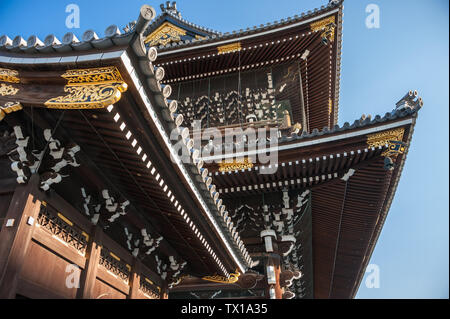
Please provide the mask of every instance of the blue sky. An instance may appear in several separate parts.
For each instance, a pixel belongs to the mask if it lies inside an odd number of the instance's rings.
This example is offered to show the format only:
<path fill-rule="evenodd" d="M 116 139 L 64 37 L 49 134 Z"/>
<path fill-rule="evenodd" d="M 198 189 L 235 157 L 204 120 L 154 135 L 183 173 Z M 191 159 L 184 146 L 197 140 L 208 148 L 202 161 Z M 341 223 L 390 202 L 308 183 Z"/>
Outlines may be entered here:
<path fill-rule="evenodd" d="M 382 115 L 392 110 L 396 102 L 410 89 L 417 89 L 426 104 L 420 112 L 404 170 L 391 208 L 371 261 L 380 267 L 380 288 L 372 289 L 366 288 L 364 279 L 356 298 L 449 298 L 449 292 L 449 180 L 448 124 L 449 116 L 449 14 L 449 4 L 447 0 L 386 0 L 382 1 L 348 0 L 344 2 L 344 21 L 339 123 L 352 122 L 363 114 Z M 164 1 L 113 0 L 101 1 L 74 0 L 64 1 L 14 1 L 0 0 L 0 35 L 7 34 L 11 39 L 20 34 L 26 39 L 33 34 L 43 39 L 50 33 L 60 38 L 68 31 L 72 31 L 80 38 L 85 30 L 94 29 L 101 38 L 108 25 L 115 24 L 120 27 L 137 18 L 140 6 L 145 3 L 152 5 L 159 12 L 159 4 Z M 186 19 L 200 25 L 226 32 L 285 18 L 326 4 L 328 0 L 286 1 L 265 0 L 245 1 L 177 0 L 178 8 Z M 65 25 L 66 16 L 65 7 L 72 2 L 80 7 L 80 28 L 68 30 Z M 377 4 L 380 9 L 380 29 L 369 29 L 364 25 L 367 14 L 364 10 L 368 4 Z"/>

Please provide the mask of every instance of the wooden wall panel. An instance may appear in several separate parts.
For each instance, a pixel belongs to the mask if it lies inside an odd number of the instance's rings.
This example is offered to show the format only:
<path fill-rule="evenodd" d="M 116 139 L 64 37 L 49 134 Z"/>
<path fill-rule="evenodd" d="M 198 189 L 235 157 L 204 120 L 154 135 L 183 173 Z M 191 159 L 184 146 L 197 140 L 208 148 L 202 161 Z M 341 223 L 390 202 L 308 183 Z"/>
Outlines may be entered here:
<path fill-rule="evenodd" d="M 15 298 L 19 295 L 30 299 L 79 298 L 95 298 L 124 299 L 131 293 L 130 284 L 114 274 L 114 269 L 110 270 L 99 264 L 101 247 L 105 246 L 126 265 L 133 265 L 137 262 L 129 252 L 103 233 L 100 228 L 94 227 L 71 206 L 59 197 L 50 198 L 37 190 L 38 195 L 30 193 L 30 188 L 35 186 L 37 180 L 35 177 L 34 183 L 18 188 L 16 192 L 0 192 L 0 213 L 3 206 L 6 206 L 6 212 L 0 216 L 0 222 L 6 218 L 15 218 L 15 227 L 20 226 L 19 231 L 12 227 L 4 228 L 0 234 L 4 240 L 0 240 L 0 249 L 6 253 L 0 253 L 0 261 L 4 260 L 6 272 L 0 285 L 0 297 L 5 298 Z M 55 209 L 55 207 L 62 208 L 65 217 L 71 221 L 89 235 L 90 240 L 94 242 L 98 250 L 96 258 L 89 247 L 83 255 L 80 248 L 67 238 L 64 228 L 70 226 L 53 220 L 54 216 L 46 210 L 42 211 L 43 207 Z M 142 273 L 160 286 L 163 280 L 143 264 L 134 270 Z M 149 298 L 139 290 L 139 275 L 135 274 L 134 293 L 127 298 Z M 78 287 L 68 287 L 66 282 L 70 275 L 73 279 L 74 275 L 80 279 Z M 8 258 L 10 250 L 16 253 L 10 263 Z M 34 223 L 27 224 L 28 216 L 34 217 Z M 91 294 L 83 294 L 82 287 L 87 287 Z M 86 271 L 89 264 L 91 264 L 91 276 Z M 41 198 L 45 199 L 46 205 L 41 205 Z M 63 236 L 58 230 L 64 231 Z M 10 234 L 13 230 L 17 233 Z"/>
<path fill-rule="evenodd" d="M 97 278 L 94 285 L 93 294 L 94 299 L 126 299 L 126 295 L 122 293 L 118 290 L 112 287 L 101 280 Z"/>
<path fill-rule="evenodd" d="M 20 276 L 23 279 L 52 292 L 64 298 L 75 298 L 78 288 L 68 288 L 66 285 L 66 279 L 69 275 L 77 273 L 79 277 L 79 271 L 75 268 L 67 269 L 71 272 L 66 272 L 66 267 L 72 263 L 49 250 L 32 240 Z"/>

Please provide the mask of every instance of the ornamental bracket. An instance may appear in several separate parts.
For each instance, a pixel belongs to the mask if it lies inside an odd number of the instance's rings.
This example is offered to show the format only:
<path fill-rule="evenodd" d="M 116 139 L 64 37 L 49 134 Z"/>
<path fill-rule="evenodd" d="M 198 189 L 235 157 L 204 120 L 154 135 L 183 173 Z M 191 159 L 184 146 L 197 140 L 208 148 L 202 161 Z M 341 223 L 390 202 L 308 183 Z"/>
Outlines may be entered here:
<path fill-rule="evenodd" d="M 219 165 L 219 171 L 222 172 L 228 172 L 242 170 L 250 169 L 254 166 L 250 158 L 246 158 L 244 159 L 235 160 L 232 162 L 222 161 Z"/>
<path fill-rule="evenodd" d="M 373 134 L 367 136 L 367 143 L 368 147 L 388 147 L 381 155 L 385 157 L 384 164 L 384 168 L 387 170 L 393 170 L 395 166 L 394 162 L 392 158 L 400 154 L 404 154 L 407 144 L 402 141 L 404 134 L 404 128 L 399 128 L 391 130 Z"/>
<path fill-rule="evenodd" d="M 230 276 L 228 278 L 223 276 L 216 275 L 212 276 L 208 276 L 202 277 L 202 279 L 207 281 L 225 284 L 231 284 L 236 283 L 239 279 L 240 275 L 239 271 L 235 271 L 237 272 L 230 274 Z"/>
<path fill-rule="evenodd" d="M 1 121 L 5 118 L 6 114 L 7 114 L 18 111 L 23 109 L 22 105 L 18 102 L 7 102 L 4 106 L 0 106 L 0 121 Z"/>
<path fill-rule="evenodd" d="M 61 109 L 92 109 L 105 108 L 119 101 L 122 93 L 126 91 L 128 87 L 118 70 L 115 66 L 86 69 L 77 69 L 69 70 L 60 76 L 67 79 L 68 83 L 63 90 L 69 94 L 56 97 L 48 100 L 44 103 L 48 108 Z"/>
<path fill-rule="evenodd" d="M 332 42 L 334 41 L 335 30 L 336 26 L 335 21 L 335 15 L 328 17 L 316 22 L 310 24 L 311 31 L 315 32 L 316 31 L 322 31 L 321 35 L 322 39 L 322 42 L 326 45 L 329 41 Z"/>
<path fill-rule="evenodd" d="M 181 41 L 181 36 L 186 36 L 186 30 L 176 26 L 168 22 L 165 22 L 153 32 L 149 35 L 148 35 L 144 41 L 144 43 L 150 46 L 166 45 L 173 42 L 177 43 Z"/>
<path fill-rule="evenodd" d="M 0 82 L 7 82 L 5 83 L 0 83 L 0 96 L 10 96 L 15 95 L 18 93 L 19 89 L 9 84 L 5 84 L 8 83 L 16 84 L 20 83 L 19 75 L 18 71 L 10 69 L 0 68 Z"/>

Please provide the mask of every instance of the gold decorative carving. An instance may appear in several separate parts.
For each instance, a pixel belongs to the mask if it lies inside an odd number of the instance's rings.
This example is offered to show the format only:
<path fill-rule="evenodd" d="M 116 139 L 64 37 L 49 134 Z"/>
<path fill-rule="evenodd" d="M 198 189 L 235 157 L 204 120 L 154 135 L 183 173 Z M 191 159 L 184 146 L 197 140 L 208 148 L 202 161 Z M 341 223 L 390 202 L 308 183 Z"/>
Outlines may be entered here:
<path fill-rule="evenodd" d="M 144 41 L 144 43 L 151 45 L 149 46 L 165 45 L 171 42 L 177 42 L 181 41 L 181 36 L 186 34 L 186 30 L 178 27 L 168 22 L 165 22 L 153 32 L 149 35 L 148 35 Z"/>
<path fill-rule="evenodd" d="M 75 69 L 66 71 L 65 73 L 60 76 L 68 80 L 68 84 L 74 85 L 75 84 L 95 83 L 114 82 L 123 82 L 121 75 L 117 68 L 114 66 L 108 66 L 110 67 L 105 67 L 86 69 Z"/>
<path fill-rule="evenodd" d="M 218 53 L 219 54 L 223 54 L 231 52 L 240 51 L 241 49 L 241 43 L 239 42 L 235 43 L 234 43 L 222 46 L 217 47 Z"/>
<path fill-rule="evenodd" d="M 69 81 L 63 90 L 70 94 L 58 97 L 47 100 L 45 104 L 48 108 L 67 109 L 89 109 L 104 108 L 119 101 L 122 93 L 126 91 L 128 87 L 122 78 L 117 68 L 113 66 L 109 67 L 105 67 L 89 69 L 85 69 L 69 70 L 61 76 Z"/>
<path fill-rule="evenodd" d="M 22 110 L 22 105 L 18 102 L 7 102 L 4 106 L 0 106 L 0 121 L 3 120 L 3 119 L 6 115 L 7 114 L 21 110 Z"/>
<path fill-rule="evenodd" d="M 206 276 L 202 278 L 204 280 L 218 283 L 227 284 L 231 284 L 236 283 L 239 279 L 240 275 L 239 271 L 235 271 L 237 272 L 230 274 L 230 276 L 228 278 L 223 276 L 216 275 L 212 276 Z"/>
<path fill-rule="evenodd" d="M 389 141 L 387 150 L 382 153 L 381 155 L 387 157 L 394 157 L 400 154 L 404 154 L 406 148 L 406 144 L 401 141 Z"/>
<path fill-rule="evenodd" d="M 20 81 L 19 77 L 17 76 L 19 75 L 18 71 L 9 69 L 0 68 L 0 81 L 12 83 L 19 83 Z"/>
<path fill-rule="evenodd" d="M 315 32 L 323 30 L 321 36 L 327 38 L 331 41 L 335 40 L 334 39 L 335 31 L 335 15 L 328 17 L 316 22 L 310 24 L 311 31 Z"/>
<path fill-rule="evenodd" d="M 368 135 L 367 140 L 367 145 L 370 147 L 383 147 L 387 145 L 387 149 L 380 155 L 387 157 L 395 156 L 399 154 L 403 154 L 406 148 L 406 144 L 402 142 L 404 133 L 404 127 L 396 129 Z"/>
<path fill-rule="evenodd" d="M 19 90 L 18 88 L 14 88 L 13 86 L 2 83 L 0 85 L 0 95 L 4 96 L 15 95 L 16 95 Z"/>
<path fill-rule="evenodd" d="M 221 172 L 238 171 L 236 170 L 248 169 L 253 167 L 253 164 L 249 158 L 245 158 L 245 159 L 238 161 L 234 160 L 233 162 L 229 163 L 225 162 L 227 161 L 222 161 L 219 165 L 219 171 Z"/>
<path fill-rule="evenodd" d="M 390 143 L 388 142 L 391 141 L 402 141 L 403 139 L 404 132 L 404 128 L 399 128 L 395 129 L 382 132 L 371 134 L 367 136 L 367 143 L 368 147 L 381 147 L 385 146 Z"/>
<path fill-rule="evenodd" d="M 302 125 L 299 123 L 295 123 L 292 128 L 292 130 L 298 133 L 299 132 L 302 130 Z"/>

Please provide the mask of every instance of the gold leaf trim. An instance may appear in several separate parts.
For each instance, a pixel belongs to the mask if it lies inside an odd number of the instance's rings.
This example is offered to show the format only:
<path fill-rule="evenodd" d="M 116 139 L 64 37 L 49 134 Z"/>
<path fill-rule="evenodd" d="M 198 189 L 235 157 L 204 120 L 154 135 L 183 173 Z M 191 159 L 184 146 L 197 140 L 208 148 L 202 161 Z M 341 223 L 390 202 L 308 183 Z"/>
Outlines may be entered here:
<path fill-rule="evenodd" d="M 235 43 L 234 43 L 222 46 L 217 47 L 218 53 L 219 54 L 223 54 L 231 52 L 240 51 L 241 49 L 241 43 L 239 42 Z"/>
<path fill-rule="evenodd" d="M 335 31 L 335 15 L 328 17 L 316 22 L 310 24 L 311 31 L 315 32 L 323 30 L 322 34 L 321 35 L 322 37 L 326 37 L 331 41 L 335 40 L 334 39 Z"/>
<path fill-rule="evenodd" d="M 19 90 L 18 88 L 14 88 L 13 86 L 5 84 L 6 83 L 1 83 L 0 86 L 0 95 L 5 96 L 7 96 L 16 95 Z"/>
<path fill-rule="evenodd" d="M 400 154 L 404 154 L 404 153 L 406 149 L 406 144 L 401 141 L 389 141 L 388 144 L 387 150 L 382 153 L 381 155 L 387 157 L 394 157 Z"/>
<path fill-rule="evenodd" d="M 107 67 L 88 69 L 69 70 L 61 76 L 68 80 L 68 84 L 64 88 L 64 92 L 70 93 L 68 95 L 56 97 L 48 100 L 44 103 L 48 108 L 63 109 L 89 109 L 104 108 L 119 101 L 122 93 L 126 91 L 128 87 L 117 68 L 113 67 Z"/>
<path fill-rule="evenodd" d="M 212 276 L 208 276 L 202 277 L 202 279 L 207 281 L 225 284 L 231 284 L 236 283 L 239 279 L 240 275 L 239 271 L 235 271 L 237 272 L 235 273 L 230 274 L 229 278 L 222 276 L 216 275 Z"/>
<path fill-rule="evenodd" d="M 150 46 L 165 45 L 171 42 L 177 42 L 181 41 L 181 36 L 186 34 L 186 30 L 178 27 L 168 22 L 165 22 L 153 32 L 149 35 L 148 35 L 144 41 L 145 44 L 149 44 Z"/>
<path fill-rule="evenodd" d="M 195 38 L 199 40 L 203 40 L 207 38 L 205 36 L 195 35 Z"/>
<path fill-rule="evenodd" d="M 20 82 L 19 75 L 18 71 L 9 69 L 0 68 L 0 81 L 2 81 L 12 83 L 18 83 Z"/>
<path fill-rule="evenodd" d="M 371 148 L 374 147 L 374 148 L 378 147 L 382 147 L 388 145 L 390 140 L 391 141 L 402 141 L 403 139 L 404 132 L 404 128 L 399 128 L 391 130 L 390 130 L 378 133 L 371 134 L 367 136 L 367 146 Z"/>
<path fill-rule="evenodd" d="M 238 161 L 234 160 L 233 162 L 229 163 L 225 161 L 222 161 L 219 165 L 219 171 L 221 172 L 238 171 L 236 170 L 248 169 L 253 167 L 253 164 L 249 158 L 242 159 L 244 160 Z"/>
<path fill-rule="evenodd" d="M 7 114 L 18 111 L 23 109 L 22 105 L 18 102 L 7 102 L 4 106 L 0 106 L 0 113 L 4 113 Z"/>
<path fill-rule="evenodd" d="M 68 85 L 82 84 L 91 83 L 93 84 L 109 82 L 124 82 L 123 78 L 122 78 L 120 73 L 116 67 L 112 66 L 108 67 L 104 67 L 87 69 L 76 69 L 67 71 L 60 76 L 68 80 Z"/>
<path fill-rule="evenodd" d="M 62 214 L 58 212 L 57 215 L 58 217 L 66 223 L 71 226 L 73 226 L 73 222 L 71 221 L 63 215 Z"/>
<path fill-rule="evenodd" d="M 5 118 L 7 114 L 18 111 L 23 109 L 22 105 L 18 102 L 7 102 L 4 106 L 0 106 L 0 121 L 1 121 Z"/>
<path fill-rule="evenodd" d="M 328 17 L 316 22 L 311 23 L 310 25 L 311 31 L 315 32 L 326 28 L 326 26 L 332 23 L 335 23 L 335 15 Z"/>

